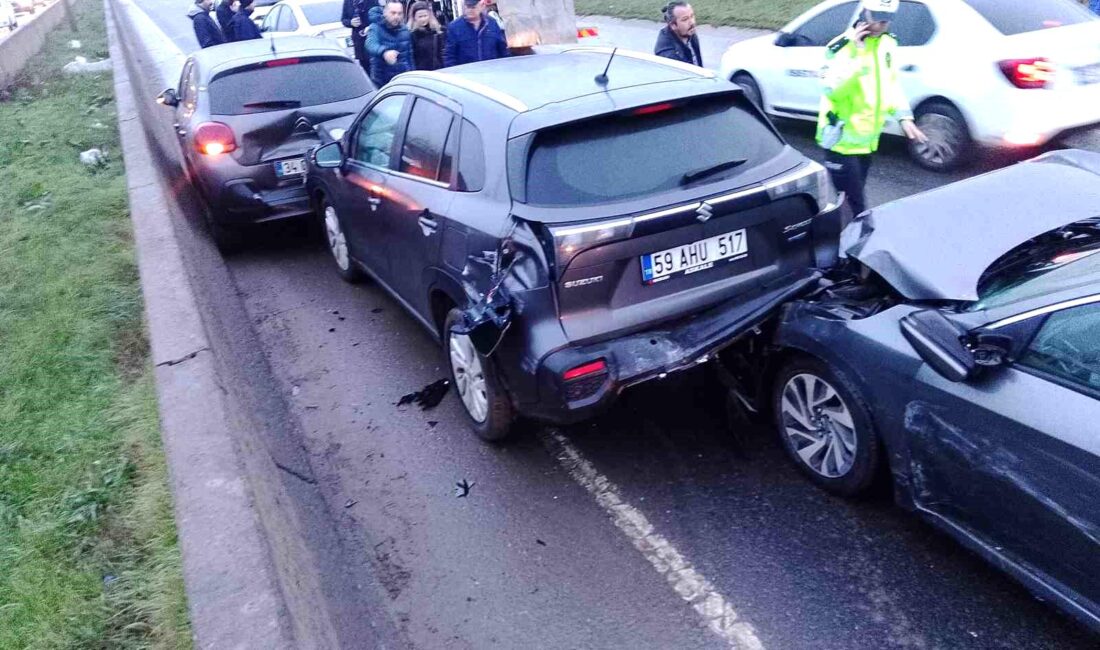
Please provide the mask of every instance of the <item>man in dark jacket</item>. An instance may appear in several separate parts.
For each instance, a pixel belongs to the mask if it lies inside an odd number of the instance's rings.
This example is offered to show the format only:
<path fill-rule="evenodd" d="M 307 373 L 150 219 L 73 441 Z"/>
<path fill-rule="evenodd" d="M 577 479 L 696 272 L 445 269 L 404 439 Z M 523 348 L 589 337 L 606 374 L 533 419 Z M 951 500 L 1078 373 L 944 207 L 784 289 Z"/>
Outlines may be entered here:
<path fill-rule="evenodd" d="M 219 27 L 210 16 L 209 13 L 213 6 L 213 0 L 195 0 L 195 5 L 187 14 L 192 20 L 196 38 L 201 48 L 209 47 L 226 43 L 225 38 Z"/>
<path fill-rule="evenodd" d="M 502 58 L 509 56 L 507 44 L 504 33 L 496 21 L 485 14 L 482 10 L 481 0 L 463 0 L 464 14 L 450 23 L 447 29 L 444 63 L 446 67 L 487 60 Z"/>
<path fill-rule="evenodd" d="M 666 26 L 660 30 L 654 51 L 657 56 L 668 58 L 702 67 L 703 61 L 696 29 L 695 15 L 692 6 L 684 0 L 671 0 L 663 9 Z"/>
<path fill-rule="evenodd" d="M 262 38 L 261 32 L 251 18 L 253 11 L 253 4 L 254 0 L 234 0 L 234 4 L 238 4 L 238 8 L 230 24 L 231 27 L 227 36 L 230 42 Z"/>
<path fill-rule="evenodd" d="M 404 22 L 404 6 L 401 0 L 388 0 L 382 8 L 383 12 L 383 21 L 371 25 L 368 30 L 365 47 L 370 59 L 370 78 L 379 88 L 402 72 L 413 70 L 414 66 L 410 33 Z"/>
<path fill-rule="evenodd" d="M 351 28 L 351 36 L 354 55 L 368 76 L 370 72 L 369 58 L 365 49 L 365 34 L 366 30 L 372 22 L 370 13 L 379 8 L 374 0 L 344 0 L 343 5 L 341 21 L 344 26 Z"/>
<path fill-rule="evenodd" d="M 220 0 L 215 7 L 215 11 L 217 22 L 223 33 L 227 42 L 233 42 L 233 38 L 230 25 L 237 10 L 233 5 L 237 0 Z"/>

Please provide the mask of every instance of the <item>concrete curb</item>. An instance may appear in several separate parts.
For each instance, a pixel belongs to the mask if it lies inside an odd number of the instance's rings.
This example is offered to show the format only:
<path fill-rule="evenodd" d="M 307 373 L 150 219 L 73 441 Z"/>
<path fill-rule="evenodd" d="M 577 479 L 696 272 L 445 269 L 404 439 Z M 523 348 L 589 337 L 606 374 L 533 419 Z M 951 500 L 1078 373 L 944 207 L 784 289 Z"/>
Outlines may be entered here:
<path fill-rule="evenodd" d="M 295 648 L 282 596 L 242 465 L 238 461 L 209 344 L 171 224 L 164 218 L 168 213 L 163 190 L 141 125 L 110 2 L 105 2 L 119 123 L 139 268 L 156 377 L 161 429 L 172 485 L 194 641 L 197 648 Z"/>
<path fill-rule="evenodd" d="M 45 42 L 46 36 L 51 33 L 65 15 L 65 0 L 58 0 L 29 22 L 0 42 L 0 89 L 5 89 L 14 82 L 23 68 L 41 49 Z"/>

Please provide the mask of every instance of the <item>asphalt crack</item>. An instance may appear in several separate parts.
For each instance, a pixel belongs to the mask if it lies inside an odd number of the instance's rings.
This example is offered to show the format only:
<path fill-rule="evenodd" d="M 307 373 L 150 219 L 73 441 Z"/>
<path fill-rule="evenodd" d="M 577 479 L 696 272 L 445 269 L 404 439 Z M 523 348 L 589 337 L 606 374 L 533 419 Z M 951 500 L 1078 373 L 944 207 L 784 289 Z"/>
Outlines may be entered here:
<path fill-rule="evenodd" d="M 276 467 L 281 470 L 310 485 L 317 485 L 317 480 L 307 476 L 289 467 L 285 466 L 278 462 L 275 462 Z"/>
<path fill-rule="evenodd" d="M 156 364 L 156 367 L 169 367 L 181 364 L 194 358 L 201 352 L 210 350 L 205 346 L 201 348 L 181 357 Z"/>

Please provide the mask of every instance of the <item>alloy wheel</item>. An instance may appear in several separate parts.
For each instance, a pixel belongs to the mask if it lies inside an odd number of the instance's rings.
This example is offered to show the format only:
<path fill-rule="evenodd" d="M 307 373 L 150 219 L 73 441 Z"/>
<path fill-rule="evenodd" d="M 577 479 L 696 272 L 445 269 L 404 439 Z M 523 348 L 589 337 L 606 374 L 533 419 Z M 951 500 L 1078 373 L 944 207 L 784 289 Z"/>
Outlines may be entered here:
<path fill-rule="evenodd" d="M 476 422 L 484 423 L 488 415 L 488 388 L 481 360 L 468 335 L 451 333 L 449 339 L 449 355 L 457 391 L 467 411 Z"/>
<path fill-rule="evenodd" d="M 792 448 L 804 464 L 816 473 L 827 478 L 838 478 L 846 475 L 854 465 L 857 448 L 857 440 L 852 413 L 835 388 L 828 382 L 814 374 L 802 373 L 793 376 L 787 381 L 782 390 L 781 417 L 783 432 L 787 437 Z"/>
<path fill-rule="evenodd" d="M 934 113 L 921 115 L 916 124 L 928 138 L 927 143 L 915 143 L 914 148 L 918 157 L 927 163 L 937 167 L 950 166 L 958 156 L 964 144 L 963 138 L 955 121 L 947 116 Z"/>
<path fill-rule="evenodd" d="M 330 251 L 334 260 L 340 269 L 344 271 L 348 270 L 350 266 L 350 259 L 345 236 L 343 232 L 335 210 L 332 206 L 325 206 L 324 215 L 324 220 L 326 235 Z"/>

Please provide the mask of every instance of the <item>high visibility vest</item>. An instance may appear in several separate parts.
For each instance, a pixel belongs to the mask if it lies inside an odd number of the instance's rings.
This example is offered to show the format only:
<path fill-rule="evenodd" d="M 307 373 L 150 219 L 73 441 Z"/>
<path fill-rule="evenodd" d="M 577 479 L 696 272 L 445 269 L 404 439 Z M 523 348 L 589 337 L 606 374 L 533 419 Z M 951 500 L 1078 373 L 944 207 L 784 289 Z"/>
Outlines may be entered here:
<path fill-rule="evenodd" d="M 820 145 L 824 127 L 830 123 L 830 113 L 845 123 L 840 141 L 830 150 L 845 155 L 869 154 L 876 151 L 887 119 L 912 119 L 912 113 L 897 74 L 896 65 L 897 39 L 891 34 L 866 38 L 862 48 L 856 46 L 852 31 L 835 38 L 826 48 L 826 59 L 821 78 L 823 89 L 818 122 L 817 139 Z"/>

